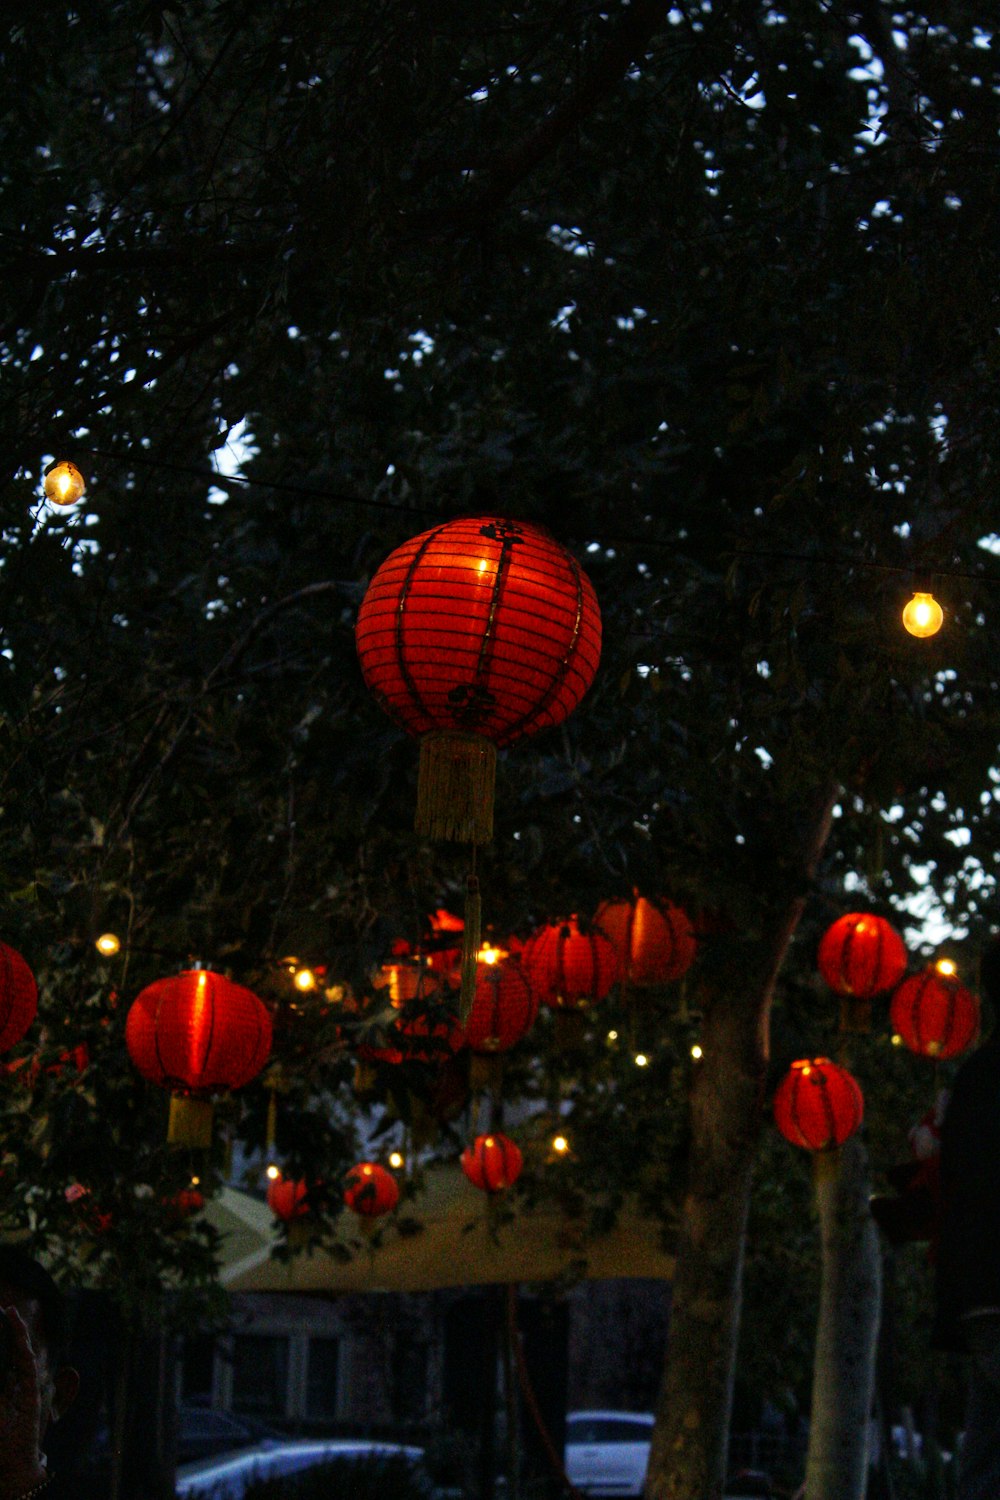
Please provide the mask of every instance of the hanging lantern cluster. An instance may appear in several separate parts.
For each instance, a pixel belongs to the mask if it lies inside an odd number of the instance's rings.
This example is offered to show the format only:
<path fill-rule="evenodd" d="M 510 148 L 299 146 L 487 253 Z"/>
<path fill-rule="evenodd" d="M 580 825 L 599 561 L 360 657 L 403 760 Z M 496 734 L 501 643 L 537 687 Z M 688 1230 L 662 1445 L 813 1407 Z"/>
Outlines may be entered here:
<path fill-rule="evenodd" d="M 126 1045 L 134 1065 L 145 1078 L 171 1091 L 168 1139 L 171 1143 L 200 1147 L 211 1145 L 212 1115 L 210 1095 L 244 1086 L 261 1071 L 270 1053 L 272 1034 L 270 1014 L 256 995 L 215 972 L 199 968 L 153 982 L 138 994 L 126 1018 Z"/>
<path fill-rule="evenodd" d="M 918 1055 L 940 1060 L 953 1058 L 968 1048 L 977 1039 L 980 1022 L 980 1002 L 975 994 L 962 985 L 954 973 L 933 964 L 920 973 L 906 978 L 894 992 L 890 1005 L 890 1023 L 908 1049 Z"/>
<path fill-rule="evenodd" d="M 595 914 L 594 922 L 609 938 L 618 956 L 622 980 L 627 986 L 639 988 L 660 986 L 680 978 L 688 970 L 696 955 L 697 941 L 691 921 L 682 909 L 666 899 L 649 900 L 635 891 L 631 901 L 619 900 L 602 902 Z"/>
<path fill-rule="evenodd" d="M 841 997 L 841 1030 L 867 1032 L 871 1025 L 872 998 L 894 989 L 906 971 L 907 953 L 903 939 L 886 919 L 872 914 L 855 912 L 840 917 L 825 932 L 820 942 L 817 960 L 820 973 L 830 988 Z"/>
<path fill-rule="evenodd" d="M 851 1073 L 826 1058 L 796 1060 L 778 1086 L 774 1101 L 774 1115 L 779 1130 L 790 1143 L 816 1153 L 830 1151 L 842 1145 L 862 1123 L 864 1108 L 862 1091 Z"/>
<path fill-rule="evenodd" d="M 476 1136 L 472 1143 L 463 1151 L 460 1160 L 462 1170 L 472 1185 L 491 1196 L 512 1186 L 521 1173 L 523 1162 L 522 1152 L 515 1142 L 499 1131 Z"/>

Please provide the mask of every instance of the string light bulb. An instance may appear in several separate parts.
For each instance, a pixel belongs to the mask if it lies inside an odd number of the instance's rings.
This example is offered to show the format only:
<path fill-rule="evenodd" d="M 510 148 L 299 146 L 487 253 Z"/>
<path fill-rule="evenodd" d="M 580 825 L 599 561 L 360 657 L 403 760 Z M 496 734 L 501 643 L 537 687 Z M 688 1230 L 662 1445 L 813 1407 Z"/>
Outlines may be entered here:
<path fill-rule="evenodd" d="M 494 966 L 510 955 L 504 950 L 491 944 L 484 942 L 479 949 L 477 956 L 477 961 L 490 966 Z"/>
<path fill-rule="evenodd" d="M 703 1048 L 697 1043 L 690 1047 L 690 1056 L 697 1061 L 702 1059 L 703 1055 Z"/>
<path fill-rule="evenodd" d="M 902 614 L 902 622 L 906 630 L 916 638 L 925 638 L 935 635 L 942 627 L 944 616 L 942 608 L 931 592 L 916 591 L 904 608 Z"/>
<path fill-rule="evenodd" d="M 70 461 L 65 460 L 53 464 L 45 473 L 43 479 L 43 489 L 46 500 L 55 506 L 66 507 L 79 503 L 86 491 L 86 485 L 83 475 L 77 466 Z"/>
<path fill-rule="evenodd" d="M 643 1053 L 637 1053 L 634 1058 L 634 1062 L 637 1067 L 644 1067 L 648 1065 L 648 1057 Z"/>
<path fill-rule="evenodd" d="M 948 958 L 941 958 L 935 965 L 937 972 L 942 975 L 948 977 L 954 976 L 957 972 L 957 966 L 953 960 Z"/>
<path fill-rule="evenodd" d="M 95 947 L 103 957 L 112 957 L 120 951 L 121 943 L 117 935 L 111 932 L 107 932 L 100 935 L 95 941 Z"/>
<path fill-rule="evenodd" d="M 280 1167 L 272 1163 L 266 1169 L 266 1175 L 270 1181 L 274 1182 L 280 1179 L 282 1175 Z"/>
<path fill-rule="evenodd" d="M 397 1170 L 404 1166 L 405 1159 L 402 1153 L 398 1150 L 393 1150 L 389 1155 L 388 1159 L 390 1167 Z"/>
<path fill-rule="evenodd" d="M 566 1137 L 560 1134 L 555 1136 L 552 1141 L 552 1150 L 559 1155 L 565 1155 L 569 1150 L 569 1143 Z"/>
<path fill-rule="evenodd" d="M 317 985 L 317 980 L 314 972 L 308 968 L 303 968 L 298 970 L 294 973 L 293 980 L 295 988 L 301 992 L 305 993 L 316 989 Z"/>

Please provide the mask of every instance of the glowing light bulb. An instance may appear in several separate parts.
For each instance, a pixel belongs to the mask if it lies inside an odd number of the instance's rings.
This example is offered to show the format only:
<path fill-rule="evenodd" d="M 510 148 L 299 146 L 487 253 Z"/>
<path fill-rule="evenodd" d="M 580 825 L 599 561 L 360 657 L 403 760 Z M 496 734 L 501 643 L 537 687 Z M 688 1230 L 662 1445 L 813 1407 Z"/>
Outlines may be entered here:
<path fill-rule="evenodd" d="M 644 1067 L 648 1065 L 648 1057 L 642 1053 L 637 1053 L 634 1058 L 634 1062 L 637 1067 Z"/>
<path fill-rule="evenodd" d="M 938 973 L 947 977 L 954 976 L 957 971 L 957 967 L 954 961 L 950 959 L 944 958 L 936 962 L 935 966 Z"/>
<path fill-rule="evenodd" d="M 607 1034 L 607 1040 L 610 1042 L 614 1042 L 618 1040 L 619 1033 L 615 1030 L 610 1030 Z"/>
<path fill-rule="evenodd" d="M 193 1175 L 190 1180 L 190 1186 L 193 1188 L 199 1187 L 201 1179 L 198 1175 Z"/>
<path fill-rule="evenodd" d="M 99 935 L 95 942 L 95 946 L 100 954 L 105 957 L 111 957 L 119 952 L 121 945 L 120 940 L 116 934 L 109 932 Z"/>
<path fill-rule="evenodd" d="M 388 1160 L 391 1167 L 398 1170 L 403 1167 L 405 1159 L 402 1152 L 395 1150 L 390 1153 Z"/>
<path fill-rule="evenodd" d="M 46 471 L 43 481 L 43 488 L 46 499 L 52 504 L 63 507 L 74 505 L 82 498 L 86 490 L 85 478 L 75 464 L 69 461 L 63 461 L 55 464 Z"/>
<path fill-rule="evenodd" d="M 552 1150 L 558 1154 L 564 1154 L 568 1152 L 569 1148 L 569 1143 L 566 1137 L 562 1135 L 556 1135 L 552 1141 Z"/>
<path fill-rule="evenodd" d="M 280 1179 L 282 1174 L 280 1168 L 273 1163 L 266 1168 L 266 1175 L 270 1181 L 276 1181 Z"/>
<path fill-rule="evenodd" d="M 373 1169 L 371 1165 L 365 1164 L 362 1169 L 362 1175 L 367 1177 L 372 1175 Z"/>
<path fill-rule="evenodd" d="M 307 968 L 303 968 L 298 970 L 294 975 L 293 981 L 295 988 L 302 992 L 308 992 L 314 990 L 317 986 L 317 982 L 316 977 L 313 971 Z"/>
<path fill-rule="evenodd" d="M 916 591 L 902 611 L 902 622 L 906 630 L 915 637 L 924 638 L 934 635 L 941 629 L 944 617 L 942 608 L 931 593 Z"/>
<path fill-rule="evenodd" d="M 903 1040 L 900 1034 L 894 1033 L 891 1036 L 891 1044 L 895 1046 L 901 1046 Z"/>
<path fill-rule="evenodd" d="M 804 1064 L 801 1070 L 802 1076 L 805 1077 L 810 1075 L 812 1070 L 810 1065 Z"/>
<path fill-rule="evenodd" d="M 700 1060 L 703 1056 L 703 1048 L 698 1044 L 693 1044 L 690 1049 L 690 1056 L 695 1060 Z"/>
<path fill-rule="evenodd" d="M 477 955 L 478 961 L 487 965 L 493 966 L 500 962 L 500 960 L 508 956 L 505 951 L 488 943 L 483 943 Z"/>

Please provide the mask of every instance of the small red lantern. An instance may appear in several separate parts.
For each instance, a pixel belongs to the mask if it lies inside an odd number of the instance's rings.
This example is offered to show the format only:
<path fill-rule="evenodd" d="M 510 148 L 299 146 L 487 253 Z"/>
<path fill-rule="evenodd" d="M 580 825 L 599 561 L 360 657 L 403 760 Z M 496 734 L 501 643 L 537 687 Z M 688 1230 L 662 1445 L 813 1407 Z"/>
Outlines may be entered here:
<path fill-rule="evenodd" d="M 903 939 L 886 919 L 866 913 L 851 913 L 841 917 L 828 928 L 819 945 L 818 966 L 823 979 L 837 994 L 867 1000 L 894 987 L 906 972 L 907 954 Z"/>
<path fill-rule="evenodd" d="M 269 1182 L 266 1197 L 267 1203 L 275 1217 L 287 1223 L 306 1216 L 310 1210 L 307 1202 L 308 1188 L 306 1181 L 279 1177 Z"/>
<path fill-rule="evenodd" d="M 352 1168 L 345 1178 L 344 1203 L 363 1218 L 376 1218 L 391 1212 L 399 1200 L 399 1187 L 393 1174 L 378 1163 L 364 1162 Z"/>
<path fill-rule="evenodd" d="M 488 1194 L 494 1194 L 512 1186 L 520 1174 L 523 1164 L 523 1155 L 516 1143 L 502 1133 L 476 1136 L 472 1144 L 464 1150 L 460 1159 L 462 1170 L 473 1185 Z"/>
<path fill-rule="evenodd" d="M 665 899 L 650 900 L 634 892 L 633 901 L 606 901 L 600 905 L 595 915 L 595 923 L 610 939 L 618 955 L 623 983 L 637 988 L 659 986 L 680 978 L 690 966 L 696 954 L 697 942 L 692 924 L 684 910 Z"/>
<path fill-rule="evenodd" d="M 37 985 L 32 971 L 20 953 L 4 943 L 0 943 L 0 1053 L 8 1051 L 26 1034 L 37 1013 Z"/>
<path fill-rule="evenodd" d="M 171 1111 L 168 1138 L 172 1143 L 206 1147 L 211 1143 L 211 1108 L 208 1095 L 244 1086 L 260 1072 L 270 1052 L 272 1033 L 270 1015 L 256 994 L 209 970 L 190 970 L 149 984 L 135 999 L 126 1019 L 126 1044 L 134 1065 L 145 1078 L 171 1090 Z"/>
<path fill-rule="evenodd" d="M 890 1021 L 894 1030 L 913 1053 L 939 1060 L 952 1058 L 967 1049 L 978 1037 L 980 1018 L 980 1002 L 975 994 L 963 986 L 954 974 L 931 965 L 921 973 L 904 979 L 892 996 L 890 1007 Z"/>
<path fill-rule="evenodd" d="M 362 674 L 383 709 L 421 742 L 416 828 L 424 836 L 482 844 L 491 840 L 496 749 L 564 720 L 588 690 L 600 658 L 601 619 L 593 587 L 573 556 L 537 524 L 492 517 L 453 519 L 415 537 L 394 550 L 374 574 L 359 611 L 356 636 Z"/>
<path fill-rule="evenodd" d="M 500 958 L 494 962 L 480 960 L 477 966 L 477 981 L 472 1009 L 464 1029 L 465 1042 L 473 1052 L 493 1054 L 506 1052 L 527 1034 L 537 1017 L 539 1002 L 519 963 L 508 958 Z"/>
<path fill-rule="evenodd" d="M 542 1002 L 556 1009 L 586 1009 L 606 997 L 620 973 L 619 958 L 611 941 L 599 927 L 591 926 L 582 931 L 575 915 L 568 922 L 554 923 L 539 929 L 527 943 L 522 956 L 522 964 L 531 987 Z"/>
<path fill-rule="evenodd" d="M 828 1151 L 843 1144 L 862 1122 L 864 1105 L 862 1092 L 854 1077 L 844 1068 L 825 1058 L 795 1061 L 777 1089 L 774 1101 L 774 1114 L 779 1130 L 791 1143 L 814 1152 Z"/>

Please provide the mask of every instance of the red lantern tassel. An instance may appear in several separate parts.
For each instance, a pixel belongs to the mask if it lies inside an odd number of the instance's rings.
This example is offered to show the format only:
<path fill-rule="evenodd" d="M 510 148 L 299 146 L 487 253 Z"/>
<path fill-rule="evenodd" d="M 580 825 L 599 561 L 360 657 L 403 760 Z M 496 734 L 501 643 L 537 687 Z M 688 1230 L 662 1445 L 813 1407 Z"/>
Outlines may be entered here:
<path fill-rule="evenodd" d="M 469 873 L 467 881 L 464 909 L 464 926 L 461 959 L 461 984 L 459 1002 L 459 1018 L 463 1027 L 469 1019 L 476 993 L 478 956 L 481 937 L 481 902 L 479 881 L 477 875 Z"/>
<path fill-rule="evenodd" d="M 444 730 L 427 733 L 421 738 L 415 828 L 418 834 L 432 839 L 484 844 L 492 840 L 496 758 L 496 746 L 490 741 L 472 732 Z"/>

